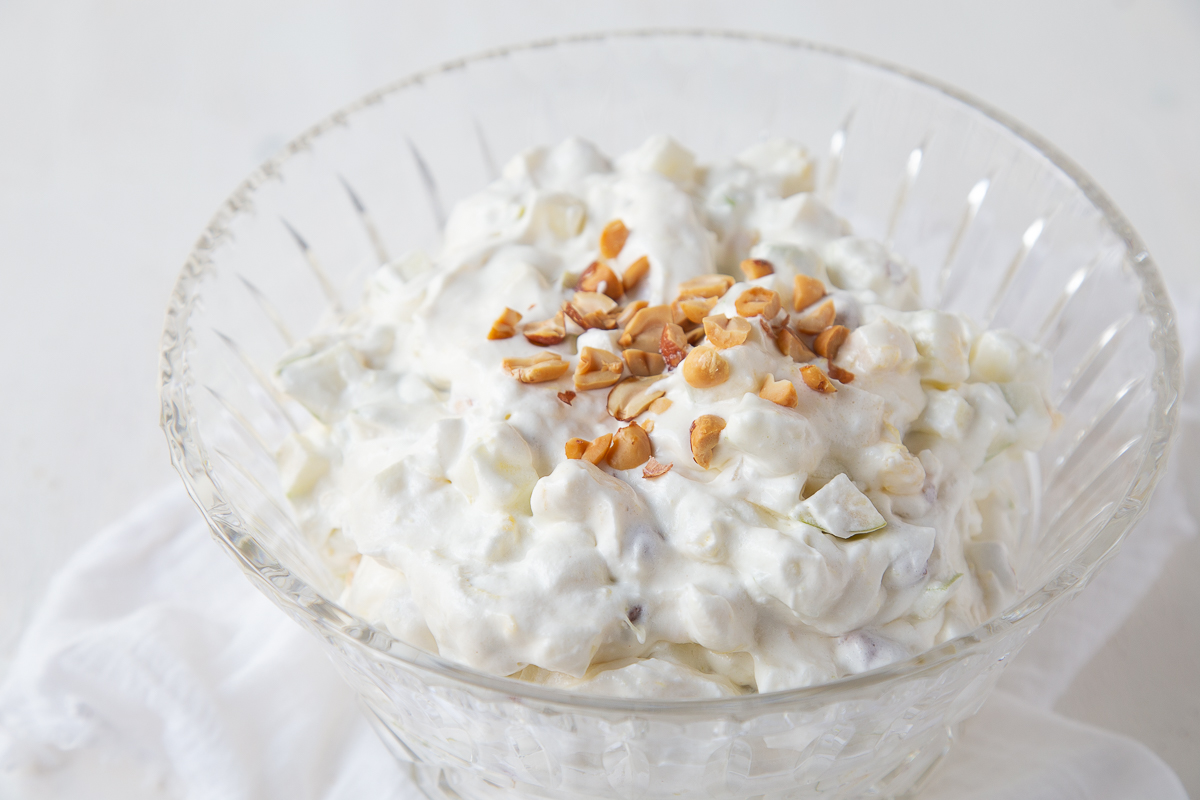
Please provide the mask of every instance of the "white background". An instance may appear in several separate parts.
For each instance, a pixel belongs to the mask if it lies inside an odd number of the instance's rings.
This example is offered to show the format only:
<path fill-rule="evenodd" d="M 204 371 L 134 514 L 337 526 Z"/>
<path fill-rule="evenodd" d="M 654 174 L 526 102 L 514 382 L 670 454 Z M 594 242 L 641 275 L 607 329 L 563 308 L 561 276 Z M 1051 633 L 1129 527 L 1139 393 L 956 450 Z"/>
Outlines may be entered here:
<path fill-rule="evenodd" d="M 1010 113 L 1056 143 L 1099 182 L 1134 223 L 1163 269 L 1178 303 L 1200 289 L 1200 3 L 1195 0 L 1009 0 L 1003 3 L 848 1 L 835 3 L 699 2 L 445 2 L 441 3 L 289 2 L 136 3 L 125 0 L 0 0 L 0 470 L 0 660 L 7 656 L 55 566 L 91 533 L 174 479 L 157 421 L 157 347 L 163 311 L 175 274 L 210 214 L 240 179 L 293 135 L 337 106 L 409 71 L 494 45 L 580 30 L 666 25 L 722 27 L 800 36 L 865 52 L 950 82 Z M 1140 738 L 1170 763 L 1195 797 L 1200 788 L 1200 537 L 1178 550 L 1156 586 L 1058 704 L 1060 712 Z"/>

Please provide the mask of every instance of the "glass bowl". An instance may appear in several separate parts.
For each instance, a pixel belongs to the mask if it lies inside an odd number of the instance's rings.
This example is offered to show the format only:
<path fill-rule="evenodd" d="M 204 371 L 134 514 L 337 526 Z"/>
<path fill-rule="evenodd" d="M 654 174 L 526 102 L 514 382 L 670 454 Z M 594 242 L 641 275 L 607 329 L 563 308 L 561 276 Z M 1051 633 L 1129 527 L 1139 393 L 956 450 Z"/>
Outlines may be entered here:
<path fill-rule="evenodd" d="M 492 51 L 404 78 L 351 104 L 309 129 L 247 179 L 218 211 L 184 266 L 168 308 L 161 357 L 162 417 L 173 461 L 219 542 L 267 597 L 322 641 L 341 674 L 358 692 L 367 716 L 428 796 L 464 798 L 745 798 L 893 796 L 913 790 L 950 746 L 958 725 L 978 710 L 1002 669 L 1051 610 L 1084 587 L 1142 513 L 1164 466 L 1176 421 L 1180 374 L 1179 347 L 1161 277 L 1129 223 L 1083 173 L 1050 145 L 1008 118 L 953 89 L 862 57 L 800 41 L 724 32 L 660 31 L 578 36 Z M 354 310 L 369 272 L 407 250 L 435 247 L 447 208 L 494 177 L 499 163 L 527 146 L 582 134 L 610 153 L 621 153 L 659 131 L 673 135 L 705 160 L 731 155 L 766 134 L 784 135 L 805 143 L 819 154 L 818 193 L 861 234 L 886 241 L 920 270 L 926 303 L 1016 331 L 1052 350 L 1059 425 L 1045 449 L 1022 464 L 1026 506 L 1018 562 L 1022 598 L 978 630 L 903 662 L 827 685 L 722 700 L 662 701 L 588 697 L 487 675 L 412 648 L 337 606 L 339 587 L 296 525 L 280 487 L 273 453 L 287 434 L 305 423 L 306 412 L 282 395 L 271 379 L 272 366 L 293 340 Z"/>

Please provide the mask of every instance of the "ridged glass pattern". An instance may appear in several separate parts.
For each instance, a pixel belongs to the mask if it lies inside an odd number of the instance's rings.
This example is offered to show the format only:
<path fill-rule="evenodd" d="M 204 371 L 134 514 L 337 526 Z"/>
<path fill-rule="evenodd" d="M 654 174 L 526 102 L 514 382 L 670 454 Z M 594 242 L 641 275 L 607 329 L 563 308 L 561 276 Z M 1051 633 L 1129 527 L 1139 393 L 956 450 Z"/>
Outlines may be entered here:
<path fill-rule="evenodd" d="M 246 180 L 220 209 L 186 262 L 168 308 L 162 353 L 162 422 L 176 466 L 217 538 L 259 589 L 320 640 L 383 737 L 430 798 L 778 798 L 896 796 L 911 790 L 947 750 L 960 723 L 978 710 L 1003 667 L 1052 608 L 1083 587 L 1141 514 L 1164 465 L 1177 414 L 1180 350 L 1159 274 L 1132 229 L 1097 187 L 1058 152 L 1014 122 L 950 89 L 868 60 L 801 42 L 726 33 L 690 31 L 595 35 L 494 51 L 400 80 L 339 111 L 298 138 Z M 308 414 L 271 381 L 273 365 L 291 343 L 357 307 L 364 279 L 377 265 L 413 248 L 434 249 L 448 208 L 495 177 L 498 163 L 531 145 L 583 134 L 609 153 L 622 153 L 658 131 L 673 135 L 705 160 L 727 157 L 767 134 L 804 141 L 819 157 L 818 192 L 860 234 L 882 239 L 919 268 L 926 302 L 1039 341 L 1054 353 L 1054 397 L 1063 419 L 1045 449 L 1022 465 L 1025 513 L 1017 557 L 1023 599 L 980 629 L 914 659 L 826 686 L 717 701 L 655 702 L 580 696 L 481 674 L 408 647 L 337 606 L 337 584 L 299 531 L 279 484 L 273 453 L 287 434 L 308 424 Z"/>

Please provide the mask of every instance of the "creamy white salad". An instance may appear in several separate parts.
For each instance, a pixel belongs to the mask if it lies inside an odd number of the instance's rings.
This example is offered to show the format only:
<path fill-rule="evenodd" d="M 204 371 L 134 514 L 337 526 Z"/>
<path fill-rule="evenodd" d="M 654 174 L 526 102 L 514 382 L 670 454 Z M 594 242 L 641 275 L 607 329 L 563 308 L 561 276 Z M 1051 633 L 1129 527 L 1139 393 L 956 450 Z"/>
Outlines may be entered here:
<path fill-rule="evenodd" d="M 304 531 L 345 585 L 340 603 L 402 641 L 486 672 L 595 694 L 661 698 L 722 697 L 818 684 L 904 659 L 977 627 L 1014 598 L 1019 584 L 1011 561 L 1022 523 L 1013 465 L 1047 439 L 1055 414 L 1047 397 L 1050 361 L 1046 351 L 1003 330 L 986 330 L 961 315 L 922 308 L 915 270 L 879 242 L 859 237 L 813 194 L 815 162 L 799 144 L 777 138 L 754 145 L 729 161 L 705 165 L 668 136 L 657 136 L 613 161 L 582 138 L 529 150 L 510 161 L 499 180 L 456 206 L 437 254 L 411 254 L 372 275 L 362 308 L 296 346 L 277 366 L 278 384 L 313 415 L 313 425 L 285 442 L 277 455 L 281 478 Z"/>

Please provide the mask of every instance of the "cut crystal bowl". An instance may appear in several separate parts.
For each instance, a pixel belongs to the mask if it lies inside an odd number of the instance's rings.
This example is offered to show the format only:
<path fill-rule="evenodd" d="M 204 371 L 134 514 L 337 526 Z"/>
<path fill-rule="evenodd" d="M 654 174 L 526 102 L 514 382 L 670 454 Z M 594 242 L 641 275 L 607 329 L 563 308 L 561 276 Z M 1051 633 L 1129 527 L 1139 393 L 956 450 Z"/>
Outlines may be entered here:
<path fill-rule="evenodd" d="M 1004 666 L 1051 611 L 1085 586 L 1143 512 L 1164 465 L 1176 422 L 1180 381 L 1179 345 L 1160 274 L 1129 224 L 1091 180 L 1054 148 L 1006 116 L 946 86 L 861 57 L 804 42 L 724 32 L 658 31 L 579 36 L 495 50 L 404 78 L 349 105 L 309 129 L 247 179 L 220 208 L 183 267 L 168 309 L 161 353 L 162 421 L 174 463 L 217 539 L 251 580 L 285 612 L 319 639 L 381 736 L 428 796 L 438 798 L 778 798 L 896 796 L 912 791 L 948 749 L 960 724 L 978 710 Z M 1054 397 L 1062 419 L 1045 448 L 1020 466 L 1024 507 L 1018 562 L 1021 598 L 982 627 L 914 658 L 826 685 L 720 700 L 615 699 L 571 693 L 480 673 L 401 643 L 335 603 L 341 588 L 300 533 L 279 484 L 274 453 L 286 434 L 307 424 L 306 412 L 280 393 L 272 378 L 273 364 L 295 340 L 355 309 L 367 274 L 408 250 L 436 248 L 447 209 L 494 178 L 499 163 L 524 148 L 582 134 L 610 154 L 629 150 L 654 133 L 670 133 L 705 161 L 729 156 L 767 134 L 805 142 L 819 159 L 817 193 L 860 234 L 882 240 L 919 269 L 927 305 L 969 314 L 984 325 L 1008 328 L 1052 351 Z"/>

